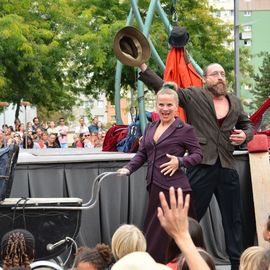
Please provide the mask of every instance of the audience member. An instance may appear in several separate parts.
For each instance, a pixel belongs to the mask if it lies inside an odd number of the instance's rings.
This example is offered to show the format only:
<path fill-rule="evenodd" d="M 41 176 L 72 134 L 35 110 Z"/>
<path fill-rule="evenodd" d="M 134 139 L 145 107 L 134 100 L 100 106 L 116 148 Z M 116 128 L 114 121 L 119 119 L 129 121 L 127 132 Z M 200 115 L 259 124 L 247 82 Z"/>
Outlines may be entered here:
<path fill-rule="evenodd" d="M 0 130 L 0 148 L 6 147 L 5 146 L 6 143 L 4 134 L 2 131 L 2 130 Z"/>
<path fill-rule="evenodd" d="M 59 148 L 61 147 L 57 144 L 56 139 L 56 135 L 53 133 L 52 133 L 48 136 L 48 140 L 49 141 L 45 142 L 46 147 L 49 148 Z"/>
<path fill-rule="evenodd" d="M 97 116 L 93 118 L 92 123 L 88 128 L 88 129 L 91 134 L 94 133 L 98 133 L 98 128 L 99 130 L 98 125 L 98 118 Z"/>
<path fill-rule="evenodd" d="M 207 264 L 209 266 L 210 270 L 214 270 L 216 269 L 214 261 L 212 257 L 208 252 L 203 249 L 198 248 L 198 251 L 201 256 Z M 180 256 L 178 263 L 178 265 L 177 270 L 188 270 L 190 269 L 188 265 L 185 257 L 184 256 Z"/>
<path fill-rule="evenodd" d="M 26 126 L 26 130 L 27 134 L 30 134 L 30 136 L 33 132 L 33 127 L 32 122 L 27 122 Z"/>
<path fill-rule="evenodd" d="M 39 128 L 40 128 L 39 118 L 38 117 L 34 117 L 33 119 L 32 132 L 36 132 L 36 129 Z"/>
<path fill-rule="evenodd" d="M 97 125 L 98 129 L 98 132 L 105 131 L 105 130 L 101 121 L 98 121 Z"/>
<path fill-rule="evenodd" d="M 22 148 L 27 149 L 40 149 L 40 147 L 38 143 L 34 142 L 32 137 L 28 135 L 23 137 L 23 141 L 21 145 Z"/>
<path fill-rule="evenodd" d="M 16 118 L 14 122 L 15 131 L 19 131 L 19 126 L 21 123 L 20 119 L 18 118 Z"/>
<path fill-rule="evenodd" d="M 82 135 L 74 134 L 73 136 L 73 140 L 72 147 L 75 148 L 81 148 L 85 147 L 83 145 L 82 139 L 81 141 L 83 134 Z"/>
<path fill-rule="evenodd" d="M 9 270 L 14 267 L 24 267 L 28 270 L 30 270 L 30 265 L 34 258 L 35 248 L 35 240 L 33 236 L 29 231 L 21 229 L 17 229 L 9 232 L 4 235 L 1 241 L 1 258 L 3 262 L 3 270 Z"/>
<path fill-rule="evenodd" d="M 60 144 L 60 147 L 63 148 L 68 148 L 68 143 L 67 134 L 69 129 L 65 124 L 65 120 L 62 116 L 60 119 L 59 117 L 59 125 L 57 129 L 58 129 L 58 140 Z"/>
<path fill-rule="evenodd" d="M 84 148 L 94 148 L 94 145 L 92 143 L 92 135 L 88 132 L 84 134 L 84 138 L 83 142 Z"/>
<path fill-rule="evenodd" d="M 97 137 L 97 139 L 95 143 L 95 147 L 97 148 L 101 148 L 103 145 L 104 140 L 105 136 L 105 131 L 99 131 Z"/>
<path fill-rule="evenodd" d="M 205 249 L 205 245 L 204 241 L 202 228 L 200 224 L 194 219 L 190 217 L 188 219 L 188 223 L 189 233 L 193 242 L 197 248 Z M 181 256 L 181 251 L 175 242 L 174 239 L 171 238 L 169 246 L 167 252 L 167 265 L 171 268 L 175 270 L 177 269 L 177 267 L 180 254 Z"/>
<path fill-rule="evenodd" d="M 95 248 L 82 247 L 78 249 L 78 251 L 75 257 L 74 265 L 77 269 L 84 270 L 103 270 L 107 268 L 112 262 L 113 257 L 109 246 L 104 244 L 97 244 Z"/>
<path fill-rule="evenodd" d="M 264 253 L 264 249 L 261 247 L 257 246 L 254 246 L 247 248 L 242 254 L 240 258 L 240 263 L 239 270 L 251 270 L 260 269 L 258 266 L 262 257 Z"/>
<path fill-rule="evenodd" d="M 22 143 L 22 138 L 19 132 L 17 132 L 13 134 L 13 143 L 19 145 Z"/>
<path fill-rule="evenodd" d="M 184 198 L 181 188 L 177 188 L 177 197 L 175 190 L 172 186 L 169 191 L 169 197 L 170 207 L 163 192 L 160 192 L 160 199 L 161 207 L 158 207 L 158 213 L 157 215 L 161 225 L 168 234 L 173 238 L 180 249 L 182 253 L 185 258 L 190 270 L 209 270 L 210 268 L 201 256 L 193 242 L 189 233 L 188 224 L 188 212 L 190 201 L 190 195 L 188 194 Z"/>
<path fill-rule="evenodd" d="M 48 125 L 48 127 L 47 131 L 48 135 L 52 133 L 56 134 L 57 136 L 58 132 L 57 127 L 55 127 L 55 125 L 54 121 L 50 121 Z"/>
<path fill-rule="evenodd" d="M 145 252 L 146 250 L 146 240 L 143 234 L 139 228 L 134 225 L 123 224 L 114 233 L 112 237 L 111 246 L 113 255 L 116 261 L 128 254 L 136 251 L 140 251 Z"/>
<path fill-rule="evenodd" d="M 260 270 L 270 270 L 270 249 L 266 249 L 268 250 L 265 250 L 259 263 L 259 265 L 257 269 Z"/>
<path fill-rule="evenodd" d="M 158 263 L 146 252 L 143 252 L 138 251 L 130 253 L 123 257 L 112 266 L 112 270 L 171 270 L 168 266 Z"/>
<path fill-rule="evenodd" d="M 20 134 L 21 138 L 25 135 L 25 125 L 22 123 L 18 125 L 18 131 L 16 131 Z"/>
<path fill-rule="evenodd" d="M 81 117 L 79 120 L 79 126 L 75 127 L 75 132 L 76 134 L 80 134 L 82 133 L 84 134 L 89 132 L 88 128 L 85 123 L 84 117 Z"/>

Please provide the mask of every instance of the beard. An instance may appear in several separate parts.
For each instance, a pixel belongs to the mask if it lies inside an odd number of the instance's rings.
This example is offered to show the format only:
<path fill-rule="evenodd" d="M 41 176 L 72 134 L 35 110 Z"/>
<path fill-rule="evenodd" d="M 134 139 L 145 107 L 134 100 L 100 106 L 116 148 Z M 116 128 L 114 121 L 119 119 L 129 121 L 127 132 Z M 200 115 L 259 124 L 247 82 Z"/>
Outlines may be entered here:
<path fill-rule="evenodd" d="M 206 83 L 205 88 L 215 96 L 217 97 L 226 95 L 227 93 L 227 86 L 226 82 L 220 81 L 218 83 L 214 84 L 207 84 Z"/>

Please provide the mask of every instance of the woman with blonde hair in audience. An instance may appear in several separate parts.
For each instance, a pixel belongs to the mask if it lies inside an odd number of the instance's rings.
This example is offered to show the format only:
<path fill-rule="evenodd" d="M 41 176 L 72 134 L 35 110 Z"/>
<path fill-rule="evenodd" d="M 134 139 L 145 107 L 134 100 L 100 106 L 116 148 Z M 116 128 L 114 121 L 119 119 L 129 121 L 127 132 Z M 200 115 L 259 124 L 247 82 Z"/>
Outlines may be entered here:
<path fill-rule="evenodd" d="M 259 246 L 253 246 L 248 248 L 242 253 L 242 254 L 240 258 L 240 263 L 239 270 L 252 270 L 259 269 L 258 266 L 261 259 L 264 253 L 264 248 Z"/>
<path fill-rule="evenodd" d="M 125 224 L 123 225 L 122 225 L 117 229 L 113 235 L 111 243 L 112 252 L 114 256 L 115 260 L 118 260 L 130 253 L 137 251 L 142 251 L 142 252 L 146 251 L 146 240 L 143 234 L 139 228 L 134 225 L 131 225 Z"/>

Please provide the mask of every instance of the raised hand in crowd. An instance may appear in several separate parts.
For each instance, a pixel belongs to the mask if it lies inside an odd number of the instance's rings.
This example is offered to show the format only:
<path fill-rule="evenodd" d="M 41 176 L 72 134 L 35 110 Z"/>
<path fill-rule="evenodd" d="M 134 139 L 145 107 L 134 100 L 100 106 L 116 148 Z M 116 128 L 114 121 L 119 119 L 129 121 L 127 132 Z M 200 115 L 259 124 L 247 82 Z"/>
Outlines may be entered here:
<path fill-rule="evenodd" d="M 190 270 L 208 270 L 210 269 L 199 253 L 193 242 L 189 233 L 188 226 L 188 212 L 190 200 L 190 195 L 186 195 L 183 199 L 183 194 L 180 188 L 177 191 L 177 199 L 176 197 L 175 190 L 172 186 L 169 191 L 170 203 L 170 207 L 163 193 L 164 192 L 160 192 L 160 197 L 161 207 L 158 207 L 158 213 L 157 215 L 161 225 L 168 234 L 173 238 L 185 257 Z"/>

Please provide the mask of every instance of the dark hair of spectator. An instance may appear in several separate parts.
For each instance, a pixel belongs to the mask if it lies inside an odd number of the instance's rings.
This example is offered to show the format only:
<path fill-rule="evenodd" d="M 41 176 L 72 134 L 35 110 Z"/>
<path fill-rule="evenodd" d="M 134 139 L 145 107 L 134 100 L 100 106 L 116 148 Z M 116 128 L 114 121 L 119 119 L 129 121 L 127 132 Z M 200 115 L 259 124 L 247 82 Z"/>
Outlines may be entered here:
<path fill-rule="evenodd" d="M 16 267 L 25 267 L 26 269 L 30 269 L 30 264 L 34 258 L 35 240 L 33 236 L 29 231 L 21 229 L 15 229 L 5 234 L 2 239 L 1 244 L 1 256 L 3 263 L 3 270 L 7 270 Z"/>
<path fill-rule="evenodd" d="M 214 261 L 211 255 L 204 250 L 200 249 L 198 250 L 201 256 L 207 264 L 209 266 L 210 270 L 214 270 L 216 269 Z M 177 270 L 188 270 L 190 269 L 188 265 L 184 256 L 180 256 L 178 263 Z"/>
<path fill-rule="evenodd" d="M 195 246 L 198 247 L 205 249 L 205 245 L 203 237 L 203 232 L 200 224 L 194 219 L 190 217 L 188 218 L 189 224 L 189 232 L 193 241 Z M 166 259 L 167 262 L 176 261 L 178 256 L 181 254 L 181 251 L 173 239 L 170 239 L 170 241 L 166 256 L 167 260 Z"/>
<path fill-rule="evenodd" d="M 97 244 L 95 248 L 82 247 L 78 249 L 78 251 L 75 257 L 74 266 L 77 267 L 80 262 L 88 263 L 93 265 L 95 266 L 97 270 L 103 270 L 109 266 L 112 262 L 113 260 L 113 256 L 112 254 L 109 246 L 104 244 Z"/>
<path fill-rule="evenodd" d="M 25 149 L 27 148 L 32 149 L 34 145 L 34 144 L 33 140 L 31 136 L 27 135 L 28 136 L 23 136 L 23 148 Z M 26 145 L 27 142 L 27 147 Z"/>

